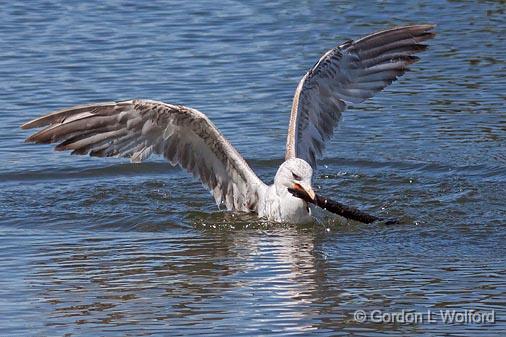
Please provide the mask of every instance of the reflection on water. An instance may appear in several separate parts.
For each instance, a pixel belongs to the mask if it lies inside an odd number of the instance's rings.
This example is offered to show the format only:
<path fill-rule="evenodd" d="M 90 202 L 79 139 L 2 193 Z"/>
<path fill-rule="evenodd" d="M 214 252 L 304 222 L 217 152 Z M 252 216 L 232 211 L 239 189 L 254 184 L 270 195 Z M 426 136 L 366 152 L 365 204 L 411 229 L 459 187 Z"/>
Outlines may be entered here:
<path fill-rule="evenodd" d="M 22 318 L 33 321 L 29 330 L 39 335 L 51 331 L 95 334 L 101 331 L 137 334 L 142 330 L 147 334 L 184 332 L 190 334 L 211 330 L 214 334 L 256 333 L 260 331 L 286 333 L 317 330 L 331 334 L 337 331 L 371 332 L 384 329 L 409 334 L 413 326 L 355 322 L 352 314 L 357 310 L 371 311 L 379 308 L 384 311 L 417 310 L 421 312 L 429 308 L 467 308 L 502 313 L 506 293 L 504 285 L 505 270 L 503 259 L 486 245 L 470 244 L 449 254 L 440 250 L 451 244 L 451 238 L 430 234 L 414 237 L 412 230 L 379 228 L 350 228 L 332 234 L 319 228 L 288 227 L 276 229 L 223 231 L 174 230 L 157 238 L 146 232 L 118 232 L 68 233 L 63 240 L 59 235 L 45 235 L 42 241 L 38 232 L 30 233 L 30 249 L 21 253 L 29 268 L 15 264 L 12 269 L 26 271 L 23 279 L 33 298 L 37 298 L 36 311 L 20 312 Z M 436 334 L 445 331 L 446 326 L 425 324 L 424 328 Z M 467 326 L 453 326 L 451 330 L 457 334 L 465 333 Z M 500 325 L 486 326 L 489 331 L 500 331 Z M 6 233 L 5 242 L 15 233 Z"/>
<path fill-rule="evenodd" d="M 257 233 L 214 233 L 198 235 L 181 232 L 177 237 L 154 240 L 150 237 L 126 241 L 109 237 L 99 238 L 87 238 L 75 244 L 54 243 L 37 249 L 36 255 L 51 257 L 34 263 L 32 280 L 42 280 L 46 286 L 40 296 L 47 311 L 46 325 L 75 324 L 93 326 L 108 323 L 113 330 L 124 331 L 133 323 L 141 323 L 149 330 L 151 320 L 156 331 L 157 321 L 167 321 L 164 329 L 180 329 L 191 326 L 196 332 L 206 327 L 210 321 L 220 321 L 215 325 L 223 332 L 233 333 L 238 324 L 258 328 L 270 321 L 275 325 L 280 325 L 284 331 L 314 329 L 312 319 L 318 314 L 308 305 L 313 301 L 312 294 L 319 292 L 314 288 L 320 276 L 314 254 L 314 243 L 310 234 L 298 233 L 288 229 L 268 234 L 269 241 Z"/>
<path fill-rule="evenodd" d="M 346 335 L 503 335 L 506 330 L 505 198 L 506 180 L 505 57 L 506 53 L 504 3 L 491 1 L 465 2 L 457 1 L 379 2 L 366 5 L 359 2 L 239 2 L 135 3 L 112 1 L 105 3 L 68 1 L 63 4 L 12 2 L 0 6 L 0 90 L 0 336 L 84 336 L 308 334 L 315 331 L 325 336 Z M 310 226 L 273 225 L 255 217 L 218 211 L 201 184 L 159 158 L 136 166 L 120 161 L 80 157 L 52 152 L 49 147 L 23 144 L 26 133 L 17 126 L 40 114 L 72 104 L 134 98 L 151 98 L 195 107 L 209 115 L 265 182 L 271 182 L 283 155 L 289 109 L 296 83 L 322 52 L 342 41 L 393 25 L 418 22 L 437 23 L 437 35 L 412 71 L 377 97 L 348 110 L 314 179 L 321 193 L 376 214 L 400 219 L 401 226 L 362 225 L 329 218 Z M 355 310 L 377 310 L 388 312 L 452 309 L 496 310 L 496 324 L 385 324 L 355 321 Z"/>

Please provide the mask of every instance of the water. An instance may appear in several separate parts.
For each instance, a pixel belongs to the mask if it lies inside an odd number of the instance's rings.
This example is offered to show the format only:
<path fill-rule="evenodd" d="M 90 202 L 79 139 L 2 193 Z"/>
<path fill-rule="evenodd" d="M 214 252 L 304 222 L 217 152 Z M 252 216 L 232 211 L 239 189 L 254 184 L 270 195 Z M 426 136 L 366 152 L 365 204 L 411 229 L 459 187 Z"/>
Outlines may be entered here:
<path fill-rule="evenodd" d="M 424 1 L 419 3 L 398 1 L 363 4 L 352 2 L 219 2 L 180 3 L 88 2 L 68 1 L 61 5 L 39 2 L 11 2 L 0 5 L 0 103 L 0 336 L 54 335 L 82 336 L 307 334 L 314 331 L 324 335 L 500 335 L 506 333 L 506 198 L 506 119 L 505 115 L 506 59 L 506 9 L 503 2 Z M 124 160 L 78 157 L 52 151 L 50 147 L 23 144 L 28 133 L 18 129 L 21 123 L 55 109 L 81 103 L 137 98 L 148 98 L 189 105 L 207 113 L 265 181 L 270 183 L 282 158 L 291 99 L 298 80 L 323 52 L 343 41 L 400 23 L 436 23 L 438 36 L 409 74 L 373 99 L 348 110 L 334 139 L 330 142 L 314 183 L 322 194 L 382 216 L 393 216 L 402 220 L 398 226 L 365 225 L 329 220 L 310 226 L 273 225 L 249 216 L 218 211 L 209 194 L 192 178 L 158 158 L 135 166 Z M 495 311 L 496 322 L 488 324 L 399 323 L 356 322 L 353 315 L 357 309 L 368 313 L 376 309 L 389 313 L 403 310 L 421 312 L 445 309 Z"/>

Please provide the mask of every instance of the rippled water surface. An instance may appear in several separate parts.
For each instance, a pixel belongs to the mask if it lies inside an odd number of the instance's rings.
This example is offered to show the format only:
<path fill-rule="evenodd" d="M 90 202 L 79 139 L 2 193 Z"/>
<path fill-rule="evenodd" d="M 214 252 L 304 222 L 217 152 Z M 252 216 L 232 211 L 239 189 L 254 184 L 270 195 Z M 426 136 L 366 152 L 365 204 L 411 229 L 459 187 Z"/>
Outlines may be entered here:
<path fill-rule="evenodd" d="M 501 1 L 388 1 L 368 4 L 348 1 L 260 2 L 187 2 L 67 1 L 63 3 L 25 1 L 0 3 L 0 277 L 0 335 L 5 336 L 98 336 L 307 334 L 314 331 L 324 335 L 504 335 L 506 331 L 506 112 L 506 5 Z M 80 103 L 137 98 L 147 98 L 188 105 L 207 113 L 265 181 L 270 183 L 283 156 L 289 109 L 297 81 L 322 53 L 344 40 L 396 25 L 411 23 L 436 23 L 438 35 L 410 73 L 375 98 L 348 109 L 314 180 L 321 193 L 376 214 L 400 218 L 401 224 L 393 226 L 352 224 L 330 219 L 308 226 L 273 225 L 249 216 L 219 211 L 201 184 L 159 158 L 134 166 L 126 160 L 79 157 L 52 151 L 51 146 L 22 143 L 28 133 L 19 129 L 21 123 L 52 110 Z M 368 313 L 376 309 L 385 312 L 467 309 L 495 312 L 495 324 L 447 324 L 423 321 L 414 324 L 359 322 L 354 319 L 356 309 Z"/>

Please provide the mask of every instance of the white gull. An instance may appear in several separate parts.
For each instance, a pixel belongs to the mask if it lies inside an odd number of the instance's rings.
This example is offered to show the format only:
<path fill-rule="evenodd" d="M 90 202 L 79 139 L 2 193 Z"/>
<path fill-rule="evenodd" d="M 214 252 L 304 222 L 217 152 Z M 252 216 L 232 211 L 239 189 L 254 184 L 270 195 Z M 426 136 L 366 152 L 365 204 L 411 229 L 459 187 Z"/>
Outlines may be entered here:
<path fill-rule="evenodd" d="M 173 166 L 179 165 L 200 179 L 211 192 L 217 204 L 225 206 L 228 210 L 242 212 L 255 212 L 260 216 L 276 222 L 304 223 L 312 221 L 311 212 L 306 202 L 291 195 L 287 188 L 297 189 L 314 198 L 311 180 L 317 157 L 321 157 L 325 143 L 331 136 L 348 104 L 361 102 L 383 89 L 406 71 L 408 66 L 419 59 L 412 54 L 425 50 L 426 46 L 422 42 L 433 37 L 433 25 L 414 25 L 394 28 L 369 35 L 356 41 L 348 41 L 326 52 L 312 68 L 301 79 L 295 92 L 289 124 L 285 159 L 275 175 L 274 184 L 268 186 L 259 179 L 242 157 L 208 118 L 199 111 L 188 107 L 149 100 L 133 100 L 76 106 L 46 115 L 21 125 L 23 129 L 46 127 L 26 139 L 30 142 L 41 143 L 58 143 L 55 150 L 72 150 L 72 154 L 87 154 L 105 157 L 127 157 L 133 162 L 141 162 L 154 153 L 165 156 Z"/>

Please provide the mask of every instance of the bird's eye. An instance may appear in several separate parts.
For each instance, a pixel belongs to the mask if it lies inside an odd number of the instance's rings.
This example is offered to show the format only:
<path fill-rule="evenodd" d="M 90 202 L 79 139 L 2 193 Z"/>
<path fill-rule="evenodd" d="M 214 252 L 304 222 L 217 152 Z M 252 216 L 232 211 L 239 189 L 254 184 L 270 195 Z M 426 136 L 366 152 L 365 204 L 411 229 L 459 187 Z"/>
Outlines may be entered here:
<path fill-rule="evenodd" d="M 301 177 L 296 174 L 292 172 L 292 175 L 295 180 L 301 180 Z"/>

